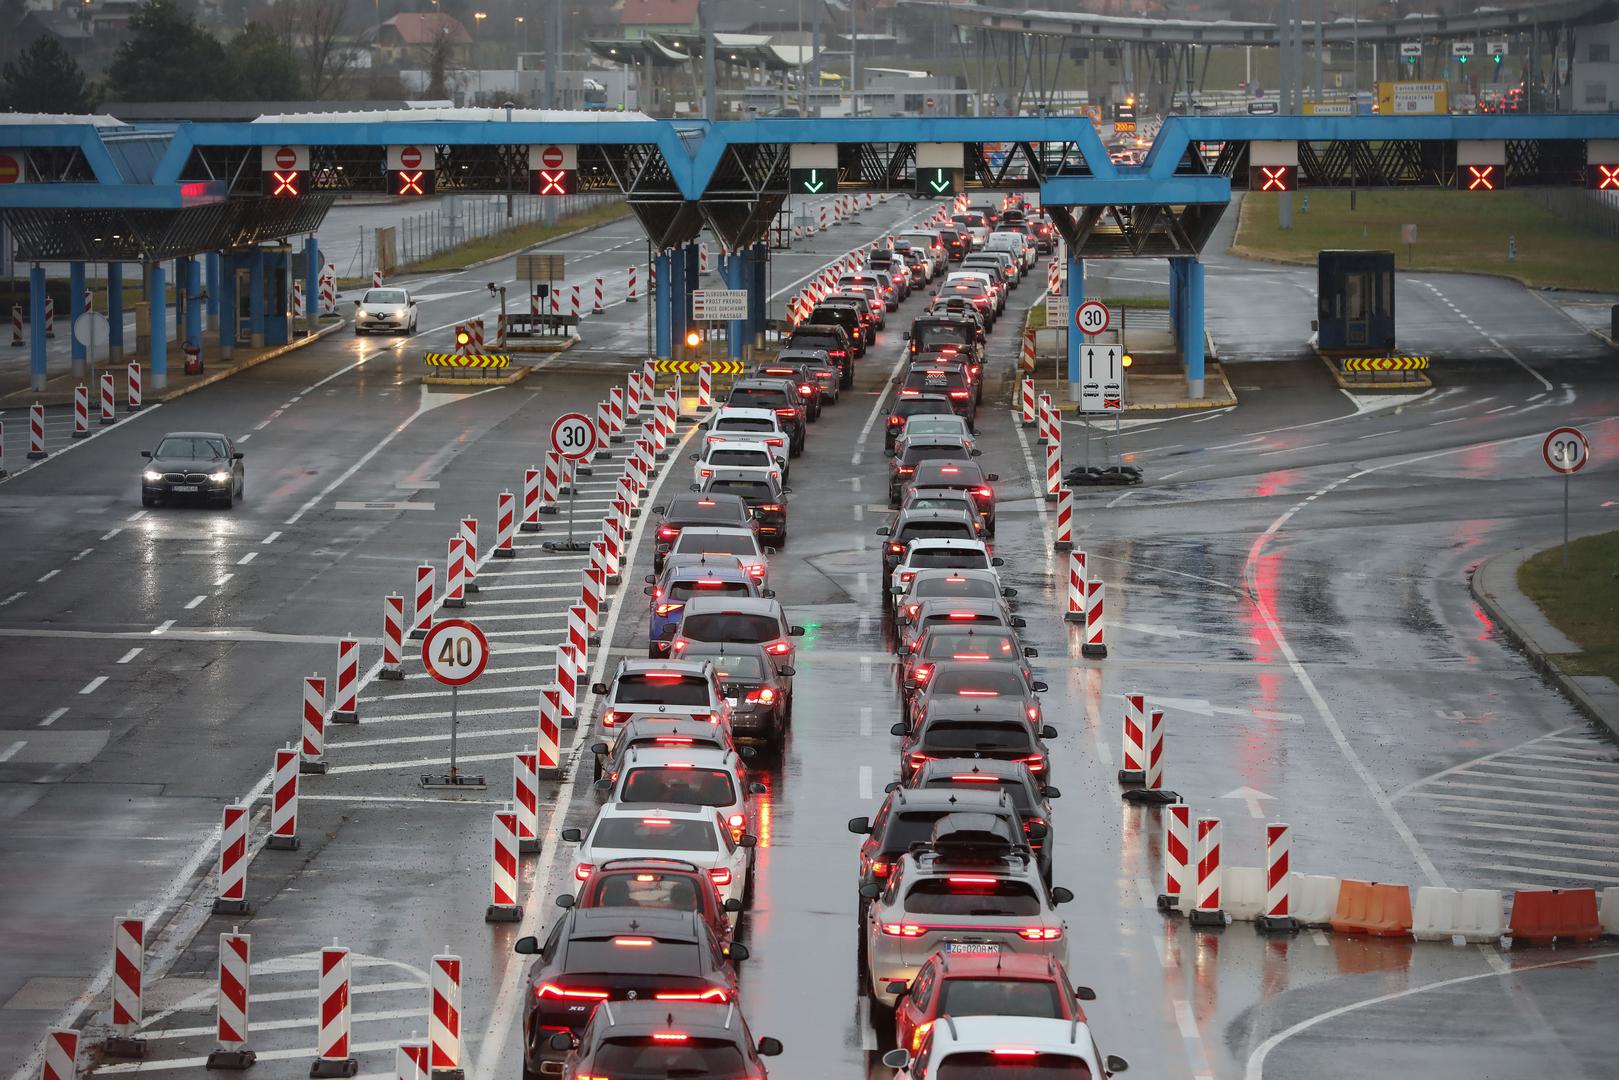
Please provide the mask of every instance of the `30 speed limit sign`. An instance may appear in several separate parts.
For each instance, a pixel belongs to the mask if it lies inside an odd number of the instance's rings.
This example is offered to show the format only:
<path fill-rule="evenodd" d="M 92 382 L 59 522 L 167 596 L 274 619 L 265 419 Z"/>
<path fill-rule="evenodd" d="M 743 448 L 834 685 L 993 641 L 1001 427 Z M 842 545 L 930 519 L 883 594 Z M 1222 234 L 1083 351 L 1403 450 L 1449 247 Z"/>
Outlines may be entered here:
<path fill-rule="evenodd" d="M 490 650 L 485 635 L 475 624 L 463 619 L 452 619 L 435 623 L 422 641 L 422 661 L 428 673 L 439 682 L 453 687 L 468 684 L 484 671 Z"/>
<path fill-rule="evenodd" d="M 582 413 L 567 413 L 557 418 L 550 429 L 550 441 L 553 450 L 563 457 L 580 461 L 591 456 L 596 446 L 596 433 L 593 421 Z"/>
<path fill-rule="evenodd" d="M 1547 465 L 1554 471 L 1565 476 L 1580 471 L 1589 460 L 1589 446 L 1583 432 L 1571 427 L 1561 427 L 1550 432 L 1543 443 L 1543 457 Z"/>
<path fill-rule="evenodd" d="M 1110 311 L 1102 302 L 1091 300 L 1080 304 L 1075 313 L 1075 325 L 1085 335 L 1097 335 L 1107 330 L 1110 324 Z"/>

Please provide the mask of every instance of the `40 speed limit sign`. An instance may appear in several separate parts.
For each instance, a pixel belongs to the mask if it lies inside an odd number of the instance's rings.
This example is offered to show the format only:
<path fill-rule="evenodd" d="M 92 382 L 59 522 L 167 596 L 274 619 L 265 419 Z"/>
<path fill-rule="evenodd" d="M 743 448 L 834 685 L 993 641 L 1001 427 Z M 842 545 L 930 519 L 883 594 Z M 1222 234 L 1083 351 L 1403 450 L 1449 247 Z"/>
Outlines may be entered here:
<path fill-rule="evenodd" d="M 483 672 L 488 660 L 489 646 L 485 635 L 475 624 L 463 619 L 452 619 L 435 623 L 422 641 L 422 661 L 428 673 L 439 682 L 454 687 L 467 684 L 475 679 Z"/>
<path fill-rule="evenodd" d="M 590 457 L 596 448 L 596 433 L 593 421 L 582 413 L 565 413 L 555 420 L 550 431 L 550 440 L 553 451 L 566 458 L 580 460 Z"/>
<path fill-rule="evenodd" d="M 1110 324 L 1110 311 L 1102 302 L 1092 300 L 1083 302 L 1076 310 L 1074 318 L 1076 327 L 1085 335 L 1097 335 L 1107 330 Z"/>

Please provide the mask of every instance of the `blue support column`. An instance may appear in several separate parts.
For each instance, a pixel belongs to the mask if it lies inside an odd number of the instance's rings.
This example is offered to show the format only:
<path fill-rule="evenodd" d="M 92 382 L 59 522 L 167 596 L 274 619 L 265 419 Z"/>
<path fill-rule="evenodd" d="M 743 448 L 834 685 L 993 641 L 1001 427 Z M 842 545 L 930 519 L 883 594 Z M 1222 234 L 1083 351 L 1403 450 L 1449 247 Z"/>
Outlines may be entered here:
<path fill-rule="evenodd" d="M 43 267 L 36 264 L 29 271 L 29 314 L 30 384 L 33 391 L 40 392 L 46 389 L 47 363 L 45 324 L 46 275 Z"/>
<path fill-rule="evenodd" d="M 70 342 L 70 353 L 74 375 L 84 379 L 87 353 L 86 348 L 72 333 L 72 326 L 75 319 L 85 311 L 84 298 L 86 283 L 85 263 L 80 260 L 69 263 L 69 294 L 67 308 L 68 335 Z"/>
<path fill-rule="evenodd" d="M 186 295 L 185 344 L 201 350 L 203 303 L 201 298 L 202 282 L 202 265 L 194 258 L 187 258 L 185 264 L 187 277 L 184 286 Z"/>
<path fill-rule="evenodd" d="M 244 256 L 249 260 L 250 280 L 249 312 L 250 330 L 250 347 L 262 349 L 265 345 L 265 326 L 266 306 L 265 302 L 266 280 L 266 253 L 256 249 Z"/>
<path fill-rule="evenodd" d="M 166 303 L 165 298 L 167 285 L 165 267 L 160 261 L 151 265 L 152 331 L 149 337 L 149 367 L 151 389 L 161 390 L 167 387 L 167 354 Z"/>
<path fill-rule="evenodd" d="M 673 326 L 672 311 L 673 288 L 671 260 L 668 252 L 658 252 L 653 259 L 655 281 L 652 299 L 654 307 L 655 335 L 655 349 L 658 359 L 668 359 L 672 357 Z"/>
<path fill-rule="evenodd" d="M 739 251 L 728 255 L 723 253 L 720 257 L 720 270 L 727 289 L 744 289 L 751 272 L 751 257 L 749 252 Z M 744 344 L 749 335 L 749 320 L 733 320 L 728 323 L 727 333 L 729 358 L 736 361 L 742 360 L 744 355 Z"/>
<path fill-rule="evenodd" d="M 266 288 L 266 310 L 264 324 L 265 345 L 273 347 L 287 344 L 291 341 L 290 324 L 291 264 L 292 256 L 291 250 L 272 250 L 263 253 Z"/>
<path fill-rule="evenodd" d="M 1197 260 L 1190 258 L 1187 262 L 1187 285 L 1183 318 L 1184 335 L 1182 344 L 1189 394 L 1193 399 L 1202 398 L 1205 390 L 1204 319 L 1204 285 L 1205 265 Z"/>
<path fill-rule="evenodd" d="M 317 236 L 311 234 L 305 238 L 303 250 L 304 258 L 304 298 L 306 319 L 305 326 L 308 332 L 313 333 L 319 328 L 320 303 L 318 290 L 321 259 Z"/>
<path fill-rule="evenodd" d="M 1168 261 L 1169 266 L 1168 289 L 1169 318 L 1173 334 L 1177 342 L 1182 338 L 1180 318 L 1182 308 L 1183 260 L 1171 257 Z"/>
<path fill-rule="evenodd" d="M 217 252 L 210 252 L 205 255 L 207 302 L 207 313 L 210 319 L 217 320 L 221 309 L 221 254 Z"/>
<path fill-rule="evenodd" d="M 1084 275 L 1084 260 L 1069 254 L 1067 261 L 1067 344 L 1067 375 L 1071 397 L 1077 401 L 1077 390 L 1080 380 L 1080 347 L 1083 343 L 1083 336 L 1075 327 L 1075 315 L 1085 300 Z"/>
<path fill-rule="evenodd" d="M 219 277 L 217 289 L 217 302 L 220 314 L 217 322 L 221 359 L 227 361 L 233 360 L 239 327 L 238 322 L 238 300 L 236 288 L 237 280 L 237 261 L 234 255 L 221 253 L 219 260 Z"/>
<path fill-rule="evenodd" d="M 109 362 L 115 366 L 124 362 L 124 309 L 122 264 L 118 262 L 110 262 L 106 269 L 107 295 L 107 315 L 109 322 Z"/>
<path fill-rule="evenodd" d="M 684 336 L 687 330 L 690 309 L 686 283 L 686 273 L 687 261 L 683 245 L 672 250 L 669 257 L 670 267 L 670 306 L 669 310 L 672 338 L 672 355 L 677 358 L 684 357 Z"/>

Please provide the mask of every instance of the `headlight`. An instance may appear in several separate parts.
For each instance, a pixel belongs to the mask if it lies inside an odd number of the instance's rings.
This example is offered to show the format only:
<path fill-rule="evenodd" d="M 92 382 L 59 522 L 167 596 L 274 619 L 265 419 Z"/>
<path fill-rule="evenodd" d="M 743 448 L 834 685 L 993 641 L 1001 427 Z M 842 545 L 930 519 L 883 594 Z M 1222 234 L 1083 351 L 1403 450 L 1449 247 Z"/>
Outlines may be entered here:
<path fill-rule="evenodd" d="M 147 470 L 143 474 L 144 481 L 155 482 L 162 480 L 162 474 L 154 470 Z"/>
<path fill-rule="evenodd" d="M 210 474 L 210 480 L 216 483 L 224 483 L 231 479 L 231 473 L 227 471 L 221 471 Z"/>
<path fill-rule="evenodd" d="M 363 318 L 368 317 L 367 311 L 362 307 L 357 307 L 355 312 L 356 318 Z"/>

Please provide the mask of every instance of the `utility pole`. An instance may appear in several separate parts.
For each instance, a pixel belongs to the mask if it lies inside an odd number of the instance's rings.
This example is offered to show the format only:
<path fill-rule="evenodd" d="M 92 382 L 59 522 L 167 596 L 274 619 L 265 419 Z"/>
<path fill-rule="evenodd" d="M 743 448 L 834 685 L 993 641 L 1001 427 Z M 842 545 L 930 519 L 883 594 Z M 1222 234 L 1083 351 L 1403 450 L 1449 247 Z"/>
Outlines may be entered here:
<path fill-rule="evenodd" d="M 718 120 L 716 40 L 704 0 L 699 0 L 698 11 L 701 30 L 703 36 L 704 94 L 705 116 L 711 120 Z"/>
<path fill-rule="evenodd" d="M 858 105 L 860 88 L 858 70 L 858 30 L 856 22 L 856 17 L 860 5 L 852 2 L 849 6 L 850 14 L 850 86 L 851 98 L 850 105 L 851 115 L 859 115 L 859 109 Z"/>
<path fill-rule="evenodd" d="M 1298 86 L 1302 59 L 1295 50 L 1296 39 L 1301 36 L 1301 29 L 1296 20 L 1299 0 L 1281 0 L 1279 7 L 1281 22 L 1279 29 L 1279 43 L 1281 50 L 1279 69 L 1278 112 L 1291 116 L 1298 110 Z M 1281 230 L 1290 230 L 1293 225 L 1292 192 L 1284 191 L 1278 195 L 1278 225 Z"/>
<path fill-rule="evenodd" d="M 544 109 L 554 109 L 558 108 L 558 72 L 561 65 L 562 7 L 564 0 L 550 0 L 550 19 L 545 35 L 545 61 L 543 99 Z"/>

